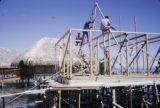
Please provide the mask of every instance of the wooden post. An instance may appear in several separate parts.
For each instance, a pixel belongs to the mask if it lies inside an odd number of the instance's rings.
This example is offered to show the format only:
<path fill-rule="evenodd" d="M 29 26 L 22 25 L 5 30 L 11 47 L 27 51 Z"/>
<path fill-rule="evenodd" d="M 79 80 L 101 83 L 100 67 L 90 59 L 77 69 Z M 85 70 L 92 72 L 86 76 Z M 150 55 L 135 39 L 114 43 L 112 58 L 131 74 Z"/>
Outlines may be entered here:
<path fill-rule="evenodd" d="M 81 106 L 81 91 L 79 89 L 78 94 L 78 108 L 82 107 Z"/>
<path fill-rule="evenodd" d="M 116 103 L 116 93 L 115 89 L 112 89 L 112 93 L 113 103 Z M 114 106 L 113 104 L 113 108 L 116 108 L 115 104 Z"/>
<path fill-rule="evenodd" d="M 18 87 L 17 80 L 16 81 L 16 89 Z"/>
<path fill-rule="evenodd" d="M 97 40 L 97 73 L 101 72 L 99 71 L 100 69 L 99 56 L 99 37 Z"/>
<path fill-rule="evenodd" d="M 63 47 L 63 51 L 64 61 L 62 61 L 63 63 L 62 62 L 63 68 L 63 77 L 67 76 L 65 74 L 67 73 L 65 73 L 66 61 L 65 48 L 66 47 Z M 63 46 L 65 42 L 63 38 Z"/>
<path fill-rule="evenodd" d="M 3 69 L 2 70 L 2 79 L 6 78 L 5 77 Z M 3 80 L 1 83 L 1 88 L 3 88 L 4 84 Z"/>
<path fill-rule="evenodd" d="M 143 62 L 143 73 L 145 69 L 145 54 L 143 50 L 142 50 Z M 144 49 L 144 48 L 143 47 L 143 49 Z"/>
<path fill-rule="evenodd" d="M 111 45 L 110 38 L 110 34 L 108 32 L 108 40 L 109 52 L 109 76 L 113 75 L 112 74 L 111 63 Z"/>
<path fill-rule="evenodd" d="M 128 34 L 126 34 L 126 70 L 127 76 L 129 76 L 129 72 L 128 61 Z"/>
<path fill-rule="evenodd" d="M 134 31 L 137 32 L 137 20 L 135 16 L 134 19 Z M 139 70 L 139 58 L 138 56 L 136 60 L 137 64 L 137 74 Z M 136 53 L 138 53 L 138 47 L 136 47 Z M 136 45 L 138 41 L 138 40 L 137 38 L 136 41 Z M 136 34 L 135 35 L 136 37 Z"/>
<path fill-rule="evenodd" d="M 93 48 L 92 37 L 92 33 L 93 32 L 89 31 L 90 35 L 90 40 L 89 45 L 90 43 L 90 50 L 89 48 L 90 52 L 90 77 L 93 77 L 93 59 L 92 61 L 93 57 Z"/>
<path fill-rule="evenodd" d="M 58 63 L 57 56 L 58 58 L 56 47 L 55 45 L 54 48 L 55 46 L 54 51 L 54 57 L 55 61 L 56 61 L 54 65 L 55 65 L 54 68 L 55 71 L 57 71 L 57 61 Z"/>
<path fill-rule="evenodd" d="M 69 78 L 69 72 L 70 74 L 69 70 L 70 72 L 70 66 L 69 68 L 70 64 L 70 47 L 69 49 L 70 45 L 70 41 L 68 44 L 67 50 L 66 48 L 67 51 L 66 56 L 66 70 L 65 68 L 66 72 L 66 77 Z M 69 38 L 68 37 L 68 39 L 69 39 Z"/>
<path fill-rule="evenodd" d="M 156 100 L 156 105 L 158 108 L 158 103 L 160 102 L 159 97 L 159 95 L 156 83 L 154 80 L 154 87 Z"/>
<path fill-rule="evenodd" d="M 144 108 L 144 104 L 143 100 L 144 98 L 144 90 L 142 86 L 141 87 L 142 91 L 141 92 L 141 108 Z"/>
<path fill-rule="evenodd" d="M 57 108 L 61 108 L 61 90 L 58 90 L 59 100 L 58 105 L 59 103 L 59 107 Z"/>
<path fill-rule="evenodd" d="M 4 97 L 0 98 L 2 99 L 2 108 L 5 108 L 5 98 Z"/>
<path fill-rule="evenodd" d="M 132 87 L 131 84 L 129 90 L 130 88 L 129 92 L 130 90 L 130 108 L 132 108 Z"/>
<path fill-rule="evenodd" d="M 147 74 L 149 77 L 149 60 L 148 56 L 149 58 L 148 53 L 148 35 L 147 33 L 145 37 L 146 39 L 146 68 Z"/>
<path fill-rule="evenodd" d="M 73 77 L 72 76 L 72 59 L 71 55 L 72 51 L 71 42 L 71 35 L 72 31 L 70 29 L 69 36 L 69 66 L 70 64 L 69 68 L 70 66 L 69 71 L 69 78 Z"/>
<path fill-rule="evenodd" d="M 120 58 L 121 70 L 121 74 L 123 70 L 121 69 L 123 69 L 122 66 L 122 54 L 120 54 Z M 119 15 L 119 31 L 121 31 L 121 17 Z M 122 35 L 120 38 L 120 43 L 122 40 Z"/>
<path fill-rule="evenodd" d="M 105 33 L 103 36 L 103 44 L 104 56 L 104 74 L 106 77 L 106 46 L 105 42 L 106 38 L 105 40 Z"/>
<path fill-rule="evenodd" d="M 70 54 L 66 54 L 68 55 L 67 60 L 67 73 L 66 77 L 69 78 L 70 78 Z M 70 52 L 69 51 L 69 53 L 70 53 Z"/>

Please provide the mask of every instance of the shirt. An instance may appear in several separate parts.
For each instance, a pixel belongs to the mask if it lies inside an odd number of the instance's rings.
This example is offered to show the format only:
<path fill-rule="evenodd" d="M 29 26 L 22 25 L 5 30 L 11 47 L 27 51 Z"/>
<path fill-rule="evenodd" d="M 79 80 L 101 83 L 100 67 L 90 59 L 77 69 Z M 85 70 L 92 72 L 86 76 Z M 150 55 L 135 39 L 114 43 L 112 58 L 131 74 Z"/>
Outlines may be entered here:
<path fill-rule="evenodd" d="M 110 23 L 109 19 L 105 18 L 106 19 L 102 19 L 101 22 L 101 30 L 103 30 L 109 27 Z"/>
<path fill-rule="evenodd" d="M 86 22 L 84 25 L 83 29 L 90 29 L 90 22 Z"/>

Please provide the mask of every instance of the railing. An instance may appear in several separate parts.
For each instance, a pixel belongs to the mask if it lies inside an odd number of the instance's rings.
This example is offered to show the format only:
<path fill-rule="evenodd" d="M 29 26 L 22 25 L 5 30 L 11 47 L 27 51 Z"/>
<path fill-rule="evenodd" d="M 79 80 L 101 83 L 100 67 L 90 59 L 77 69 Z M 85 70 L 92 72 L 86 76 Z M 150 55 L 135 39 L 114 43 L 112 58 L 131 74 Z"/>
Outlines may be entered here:
<path fill-rule="evenodd" d="M 0 68 L 0 82 L 5 82 L 15 80 L 20 80 L 20 69 L 18 68 Z"/>

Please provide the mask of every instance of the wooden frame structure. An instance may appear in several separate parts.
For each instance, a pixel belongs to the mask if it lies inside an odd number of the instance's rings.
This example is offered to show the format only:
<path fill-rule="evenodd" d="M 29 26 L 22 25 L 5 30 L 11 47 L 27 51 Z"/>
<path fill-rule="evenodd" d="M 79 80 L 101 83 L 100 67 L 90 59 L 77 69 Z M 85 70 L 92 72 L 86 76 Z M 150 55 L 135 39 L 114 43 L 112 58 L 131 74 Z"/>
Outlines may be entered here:
<path fill-rule="evenodd" d="M 97 29 L 99 23 L 101 19 L 105 17 L 102 11 L 97 2 L 95 2 L 90 18 L 90 21 L 92 21 L 92 29 L 69 29 L 58 41 L 55 45 L 55 54 L 60 54 L 59 52 L 64 52 L 60 55 L 63 57 L 61 58 L 55 58 L 55 60 L 59 61 L 59 64 L 55 64 L 57 72 L 61 72 L 60 76 L 64 78 L 70 79 L 74 79 L 80 78 L 78 79 L 90 78 L 92 79 L 96 77 L 112 77 L 118 76 L 123 77 L 135 76 L 133 77 L 139 76 L 146 77 L 151 76 L 156 73 L 153 72 L 153 67 L 158 60 L 157 58 L 160 52 L 160 46 L 158 43 L 160 40 L 160 33 L 135 32 L 113 30 L 111 28 L 107 33 L 103 34 L 102 31 Z M 76 33 L 84 32 L 88 32 L 89 36 L 89 42 L 82 42 L 82 45 L 74 48 L 75 41 L 74 41 Z M 81 66 L 77 66 L 75 62 L 80 62 Z M 79 69 L 83 66 L 85 65 L 85 69 Z M 77 56 L 74 59 L 73 54 Z M 74 69 L 75 65 L 78 69 Z M 79 60 L 75 61 L 78 57 Z M 86 56 L 86 58 L 83 57 Z M 136 27 L 135 30 L 136 32 Z"/>
<path fill-rule="evenodd" d="M 108 77 L 117 76 L 132 76 L 136 75 L 140 76 L 151 76 L 155 74 L 152 69 L 153 69 L 153 65 L 157 60 L 158 62 L 158 56 L 160 48 L 160 46 L 158 46 L 158 42 L 160 41 L 160 33 L 151 33 L 139 32 L 117 31 L 111 31 L 105 34 L 101 34 L 101 30 L 94 30 L 74 29 L 70 29 L 56 44 L 55 46 L 56 50 L 59 49 L 60 44 L 65 46 L 62 49 L 64 53 L 63 52 L 63 57 L 60 64 L 57 66 L 60 67 L 57 71 L 61 70 L 63 74 L 60 74 L 64 77 L 69 78 L 77 77 L 76 76 L 73 71 L 74 62 L 73 61 L 74 58 L 70 56 L 73 52 L 79 58 L 81 59 L 81 62 L 87 66 L 89 70 L 88 74 L 79 76 L 77 76 L 82 78 L 85 77 L 93 78 L 96 76 L 104 76 Z M 87 31 L 89 34 L 89 42 L 83 42 L 83 45 L 77 47 L 77 51 L 73 51 L 72 47 L 75 41 L 72 40 L 75 33 L 80 32 L 84 32 L 82 31 Z M 82 57 L 82 54 L 85 54 L 89 56 L 87 60 L 88 64 L 85 63 Z M 104 74 L 100 74 L 102 73 L 100 69 L 100 63 L 103 63 L 104 67 Z M 138 67 L 140 68 L 138 69 L 133 66 L 137 63 L 142 65 Z M 123 60 L 122 63 L 119 59 L 119 55 L 123 56 Z M 115 68 L 119 68 L 117 72 L 113 72 L 117 69 Z M 136 58 L 139 58 L 139 61 L 137 62 Z M 107 71 L 107 65 L 109 69 Z M 135 52 L 137 47 L 137 52 Z M 122 70 L 119 69 L 122 68 Z M 150 47 L 151 44 L 151 49 Z M 133 53 L 134 50 L 134 55 Z"/>

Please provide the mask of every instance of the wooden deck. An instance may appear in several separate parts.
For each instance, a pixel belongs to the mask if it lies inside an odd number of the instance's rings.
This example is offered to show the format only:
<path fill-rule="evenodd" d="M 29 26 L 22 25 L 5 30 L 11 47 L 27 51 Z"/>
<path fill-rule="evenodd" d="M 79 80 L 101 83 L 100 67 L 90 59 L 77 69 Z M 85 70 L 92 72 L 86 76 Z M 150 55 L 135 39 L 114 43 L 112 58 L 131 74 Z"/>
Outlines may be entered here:
<path fill-rule="evenodd" d="M 156 83 L 158 85 L 160 85 L 160 74 L 150 74 L 149 76 L 144 74 L 139 74 L 133 73 L 135 74 L 130 74 L 129 76 L 123 75 L 117 75 L 107 76 L 101 75 L 92 77 L 88 76 L 75 76 L 69 79 L 61 76 L 57 77 L 56 80 L 59 83 L 53 83 L 49 85 L 53 90 L 58 90 L 56 89 L 62 90 L 83 89 L 89 89 L 87 88 L 93 89 L 97 89 L 103 87 L 117 87 L 134 86 L 150 85 L 154 85 Z"/>

